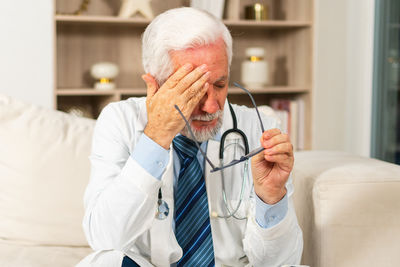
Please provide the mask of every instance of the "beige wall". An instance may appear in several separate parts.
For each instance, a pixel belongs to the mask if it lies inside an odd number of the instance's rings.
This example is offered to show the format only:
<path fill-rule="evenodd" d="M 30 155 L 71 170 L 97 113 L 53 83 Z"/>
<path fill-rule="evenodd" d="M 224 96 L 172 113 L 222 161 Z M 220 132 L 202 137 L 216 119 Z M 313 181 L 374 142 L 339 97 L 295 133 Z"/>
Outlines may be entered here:
<path fill-rule="evenodd" d="M 53 0 L 45 0 L 35 1 L 29 0 L 7 1 L 3 0 L 1 4 L 0 29 L 0 71 L 1 75 L 0 92 L 26 101 L 48 107 L 53 107 L 53 57 Z"/>
<path fill-rule="evenodd" d="M 315 15 L 316 24 L 315 33 L 315 80 L 313 126 L 313 149 L 342 150 L 369 157 L 370 151 L 372 76 L 374 8 L 374 0 L 316 0 Z"/>

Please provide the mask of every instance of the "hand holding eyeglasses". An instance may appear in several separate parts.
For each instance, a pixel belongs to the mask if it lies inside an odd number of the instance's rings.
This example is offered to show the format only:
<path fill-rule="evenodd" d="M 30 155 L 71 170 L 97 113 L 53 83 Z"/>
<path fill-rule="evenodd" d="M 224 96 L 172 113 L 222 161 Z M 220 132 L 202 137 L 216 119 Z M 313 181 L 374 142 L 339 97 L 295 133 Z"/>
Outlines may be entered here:
<path fill-rule="evenodd" d="M 287 134 L 282 134 L 280 130 L 276 128 L 265 131 L 257 106 L 251 94 L 247 89 L 236 83 L 233 84 L 246 92 L 250 98 L 255 108 L 260 124 L 262 135 L 260 140 L 261 146 L 251 151 L 239 159 L 236 159 L 227 164 L 222 166 L 218 166 L 212 162 L 202 150 L 197 142 L 195 142 L 204 157 L 211 167 L 211 172 L 219 171 L 233 166 L 241 162 L 251 159 L 252 170 L 255 193 L 267 204 L 274 204 L 278 202 L 285 196 L 286 192 L 285 185 L 288 179 L 294 164 L 293 147 Z M 193 140 L 196 140 L 192 131 L 191 131 L 189 123 L 180 109 L 176 104 L 174 107 L 178 111 L 188 127 L 190 133 Z"/>
<path fill-rule="evenodd" d="M 176 72 L 172 74 L 164 84 L 160 88 L 154 77 L 149 74 L 143 75 L 142 78 L 146 83 L 147 87 L 147 97 L 146 102 L 148 122 L 144 131 L 147 136 L 166 149 L 168 149 L 175 135 L 182 130 L 185 124 L 178 112 L 171 103 L 175 103 L 180 109 L 186 117 L 190 117 L 194 109 L 206 92 L 209 85 L 207 81 L 210 75 L 205 64 L 194 69 L 192 64 L 188 63 L 179 68 Z"/>
<path fill-rule="evenodd" d="M 287 134 L 283 134 L 280 130 L 275 128 L 276 129 L 271 129 L 264 132 L 260 140 L 262 146 L 265 150 L 256 155 L 251 159 L 251 163 L 253 178 L 255 192 L 266 204 L 274 204 L 280 201 L 285 196 L 286 192 L 285 185 L 293 168 L 294 160 L 293 151 L 293 147 Z"/>

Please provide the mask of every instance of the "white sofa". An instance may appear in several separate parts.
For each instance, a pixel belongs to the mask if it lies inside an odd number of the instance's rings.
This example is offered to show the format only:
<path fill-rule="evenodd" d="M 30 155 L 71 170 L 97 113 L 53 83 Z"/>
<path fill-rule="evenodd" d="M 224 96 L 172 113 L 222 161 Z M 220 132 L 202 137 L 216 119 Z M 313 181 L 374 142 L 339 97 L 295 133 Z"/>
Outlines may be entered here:
<path fill-rule="evenodd" d="M 0 94 L 0 266 L 73 266 L 91 251 L 84 236 L 81 225 L 83 210 L 82 197 L 88 181 L 90 168 L 88 158 L 94 121 L 76 117 L 60 112 L 38 107 L 10 99 Z M 294 200 L 299 221 L 304 233 L 304 245 L 303 263 L 314 267 L 323 266 L 400 266 L 400 166 L 339 152 L 308 151 L 296 153 L 296 161 L 293 173 L 295 188 Z"/>

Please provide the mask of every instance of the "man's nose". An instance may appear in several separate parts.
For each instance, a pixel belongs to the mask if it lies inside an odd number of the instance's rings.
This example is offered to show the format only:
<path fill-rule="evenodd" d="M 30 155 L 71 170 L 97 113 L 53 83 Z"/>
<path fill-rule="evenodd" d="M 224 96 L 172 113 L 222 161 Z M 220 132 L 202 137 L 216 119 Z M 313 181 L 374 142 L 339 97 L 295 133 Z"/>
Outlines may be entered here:
<path fill-rule="evenodd" d="M 213 85 L 210 85 L 206 93 L 203 97 L 200 103 L 201 103 L 201 110 L 207 113 L 212 114 L 218 111 L 219 109 L 219 104 L 218 104 L 216 91 L 214 90 Z"/>

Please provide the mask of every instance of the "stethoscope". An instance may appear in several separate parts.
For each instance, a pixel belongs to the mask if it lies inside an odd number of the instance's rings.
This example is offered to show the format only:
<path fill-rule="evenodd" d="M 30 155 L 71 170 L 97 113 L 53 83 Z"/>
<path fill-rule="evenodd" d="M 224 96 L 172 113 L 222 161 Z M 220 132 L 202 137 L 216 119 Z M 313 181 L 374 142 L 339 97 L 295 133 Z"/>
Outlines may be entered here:
<path fill-rule="evenodd" d="M 222 193 L 223 197 L 224 205 L 228 214 L 224 215 L 219 214 L 215 211 L 211 211 L 211 217 L 216 218 L 220 218 L 227 219 L 231 217 L 239 220 L 243 220 L 247 218 L 246 216 L 244 217 L 237 216 L 236 212 L 237 213 L 241 205 L 243 198 L 245 183 L 246 179 L 248 179 L 248 159 L 244 163 L 244 174 L 242 177 L 242 184 L 241 188 L 239 201 L 234 209 L 231 209 L 228 204 L 227 197 L 225 189 L 225 181 L 224 170 L 221 170 L 222 182 Z M 249 146 L 247 138 L 244 132 L 237 128 L 237 119 L 233 108 L 229 102 L 228 103 L 233 122 L 233 128 L 226 131 L 222 134 L 220 143 L 219 154 L 219 158 L 221 166 L 223 165 L 223 159 L 225 149 L 232 145 L 236 145 L 238 143 L 234 143 L 228 144 L 225 148 L 225 140 L 228 135 L 234 133 L 239 135 L 244 145 L 245 155 L 249 153 Z M 163 220 L 167 218 L 169 214 L 169 207 L 166 201 L 162 200 L 162 191 L 160 187 L 158 194 L 157 211 L 155 217 L 159 220 Z"/>

